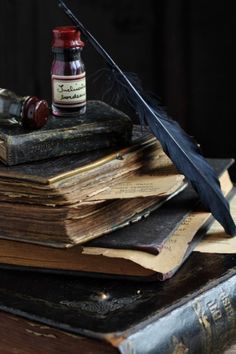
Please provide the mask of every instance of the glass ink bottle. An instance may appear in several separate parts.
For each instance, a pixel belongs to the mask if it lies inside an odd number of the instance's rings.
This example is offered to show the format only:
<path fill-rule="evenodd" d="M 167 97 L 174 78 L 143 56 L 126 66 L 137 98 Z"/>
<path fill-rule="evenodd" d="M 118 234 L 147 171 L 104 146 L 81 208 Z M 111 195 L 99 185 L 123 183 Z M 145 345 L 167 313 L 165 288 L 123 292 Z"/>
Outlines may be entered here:
<path fill-rule="evenodd" d="M 0 88 L 0 125 L 21 125 L 27 129 L 38 129 L 44 126 L 48 120 L 49 114 L 49 108 L 47 102 L 38 98 L 34 96 L 24 96 L 26 97 L 16 95 L 15 93 L 11 91 L 6 89 Z"/>
<path fill-rule="evenodd" d="M 86 78 L 85 67 L 81 55 L 84 44 L 80 37 L 80 31 L 74 26 L 65 26 L 63 27 L 56 27 L 53 31 L 53 35 L 52 50 L 54 54 L 54 58 L 51 71 L 52 87 L 52 112 L 54 116 L 70 117 L 85 113 L 86 109 Z"/>

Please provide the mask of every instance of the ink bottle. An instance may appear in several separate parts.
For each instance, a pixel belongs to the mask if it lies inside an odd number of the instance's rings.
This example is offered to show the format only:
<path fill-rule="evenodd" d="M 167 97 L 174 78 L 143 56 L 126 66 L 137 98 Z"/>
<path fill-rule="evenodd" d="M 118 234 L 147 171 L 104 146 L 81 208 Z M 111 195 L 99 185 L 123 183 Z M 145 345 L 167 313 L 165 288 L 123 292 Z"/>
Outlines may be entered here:
<path fill-rule="evenodd" d="M 85 67 L 81 56 L 81 52 L 84 46 L 84 44 L 80 37 L 80 31 L 74 26 L 66 26 L 62 27 L 56 27 L 53 31 L 52 51 L 54 55 L 51 72 L 52 86 L 52 112 L 54 116 L 68 117 L 75 116 L 85 113 L 86 109 L 86 78 Z"/>
<path fill-rule="evenodd" d="M 49 114 L 49 108 L 47 102 L 38 98 L 34 96 L 24 96 L 26 97 L 16 95 L 15 93 L 9 90 L 0 88 L 0 125 L 21 125 L 27 129 L 38 129 L 44 126 L 48 120 Z"/>

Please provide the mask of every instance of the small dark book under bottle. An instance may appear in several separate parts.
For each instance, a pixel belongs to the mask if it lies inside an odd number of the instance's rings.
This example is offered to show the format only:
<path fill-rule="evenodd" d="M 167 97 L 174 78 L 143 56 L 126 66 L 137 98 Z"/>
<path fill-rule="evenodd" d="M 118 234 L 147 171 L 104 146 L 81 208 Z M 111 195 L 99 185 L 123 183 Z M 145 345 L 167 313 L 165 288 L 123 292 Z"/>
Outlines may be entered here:
<path fill-rule="evenodd" d="M 47 124 L 39 130 L 27 131 L 22 127 L 17 125 L 7 126 L 0 126 L 0 160 L 7 165 L 15 165 L 27 162 L 46 159 L 59 156 L 79 153 L 83 151 L 90 151 L 113 146 L 117 146 L 121 147 L 127 145 L 130 141 L 132 129 L 132 123 L 129 117 L 121 111 L 117 110 L 101 101 L 87 101 L 87 109 L 85 114 L 73 117 L 49 117 Z"/>

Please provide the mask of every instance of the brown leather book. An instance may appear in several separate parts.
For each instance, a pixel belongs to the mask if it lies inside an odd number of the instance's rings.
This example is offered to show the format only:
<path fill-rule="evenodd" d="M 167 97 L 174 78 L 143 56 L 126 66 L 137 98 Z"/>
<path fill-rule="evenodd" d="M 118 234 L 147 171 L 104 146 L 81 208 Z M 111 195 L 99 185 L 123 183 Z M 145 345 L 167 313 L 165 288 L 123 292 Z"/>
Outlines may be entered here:
<path fill-rule="evenodd" d="M 15 353 L 20 354 L 73 354 L 77 353 L 84 354 L 117 354 L 119 353 L 117 349 L 104 342 L 95 339 L 73 334 L 48 326 L 44 325 L 41 323 L 27 320 L 19 316 L 16 316 L 2 312 L 0 312 L 0 354 L 11 354 Z"/>

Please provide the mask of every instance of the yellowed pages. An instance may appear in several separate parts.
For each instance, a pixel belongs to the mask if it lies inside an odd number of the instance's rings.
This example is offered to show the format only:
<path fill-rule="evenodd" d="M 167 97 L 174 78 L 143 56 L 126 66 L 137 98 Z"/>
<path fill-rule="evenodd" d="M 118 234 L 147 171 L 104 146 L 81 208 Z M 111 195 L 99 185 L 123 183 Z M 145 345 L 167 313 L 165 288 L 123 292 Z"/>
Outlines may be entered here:
<path fill-rule="evenodd" d="M 224 253 L 235 254 L 236 252 L 236 237 L 229 237 L 225 232 L 221 225 L 216 221 L 215 221 L 210 228 L 205 237 L 196 247 L 194 251 L 202 252 L 207 253 Z M 236 219 L 236 194 L 232 199 L 230 204 L 231 206 L 231 212 L 234 219 L 235 221 Z"/>
<path fill-rule="evenodd" d="M 162 273 L 169 273 L 182 263 L 185 254 L 188 248 L 189 243 L 191 242 L 195 234 L 211 215 L 209 212 L 202 212 L 192 211 L 183 222 L 178 225 L 166 243 L 159 255 L 153 255 L 145 252 L 132 250 L 116 249 L 95 248 L 89 247 L 84 247 L 82 253 L 90 255 L 102 255 L 106 257 L 127 259 L 136 263 L 147 269 Z M 233 187 L 227 170 L 220 179 L 223 193 L 226 195 Z"/>
<path fill-rule="evenodd" d="M 111 185 L 107 186 L 104 190 L 99 193 L 95 193 L 86 200 L 95 200 L 120 199 L 143 197 L 158 196 L 167 196 L 173 193 L 183 184 L 184 176 L 178 173 L 175 167 L 169 158 L 163 153 L 157 160 L 156 156 L 152 156 L 152 159 L 148 162 L 149 170 L 140 171 L 140 169 L 137 174 L 130 177 L 126 176 L 117 183 L 116 182 Z"/>

